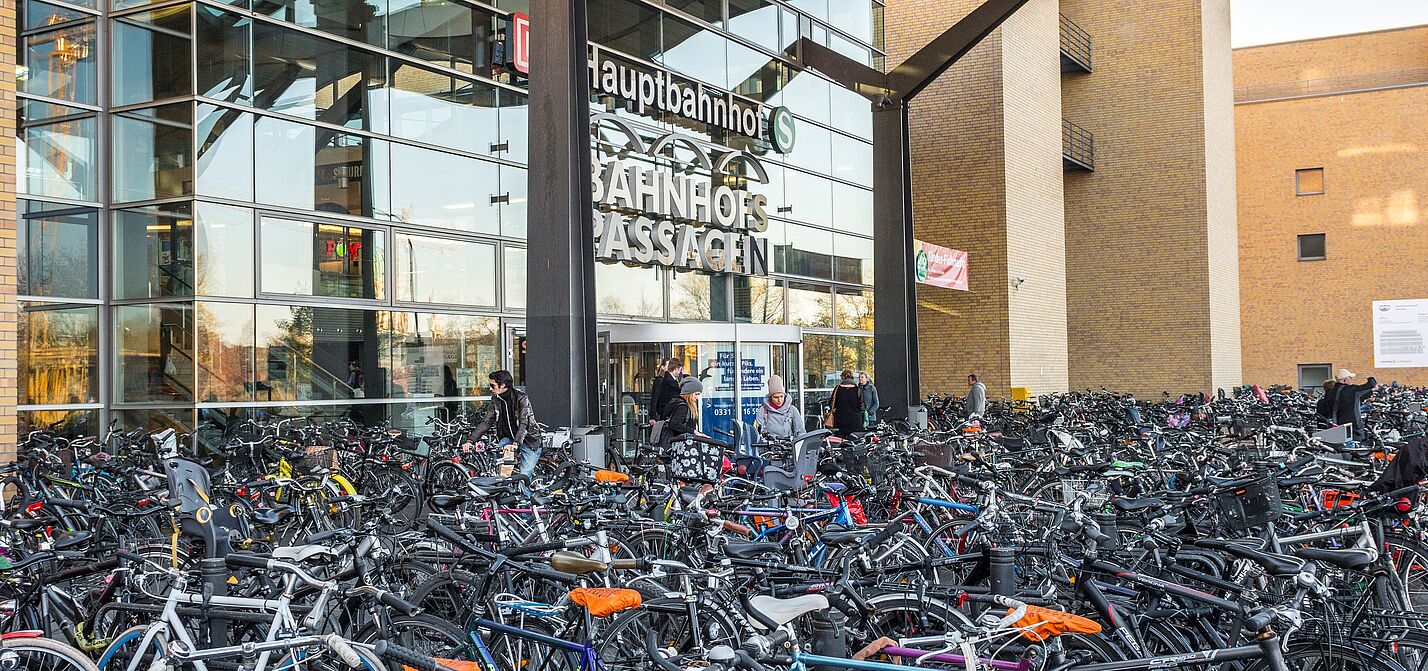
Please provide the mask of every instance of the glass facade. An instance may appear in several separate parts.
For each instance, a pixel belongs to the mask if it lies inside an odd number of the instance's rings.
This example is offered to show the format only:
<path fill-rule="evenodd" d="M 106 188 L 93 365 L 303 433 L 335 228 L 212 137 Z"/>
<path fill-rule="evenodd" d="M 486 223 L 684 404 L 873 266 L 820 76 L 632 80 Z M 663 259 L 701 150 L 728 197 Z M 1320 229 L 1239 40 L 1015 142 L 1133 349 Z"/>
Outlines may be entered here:
<path fill-rule="evenodd" d="M 486 371 L 518 365 L 526 299 L 526 164 L 530 146 L 525 77 L 512 66 L 511 12 L 528 10 L 521 0 L 368 0 L 328 3 L 307 0 L 46 2 L 19 0 L 18 86 L 20 411 L 22 423 L 94 433 L 109 422 L 191 430 L 202 423 L 275 415 L 345 416 L 421 429 L 428 417 L 468 409 L 483 398 Z M 871 117 L 866 101 L 792 65 L 783 51 L 802 35 L 872 64 L 881 64 L 880 5 L 874 0 L 589 0 L 590 40 L 615 57 L 659 67 L 766 105 L 787 107 L 797 118 L 797 143 L 787 156 L 749 138 L 680 116 L 638 113 L 626 102 L 595 94 L 592 111 L 615 113 L 649 141 L 672 130 L 713 145 L 748 150 L 764 162 L 769 179 L 745 185 L 768 199 L 771 275 L 756 277 L 598 263 L 596 302 L 603 322 L 732 322 L 798 325 L 804 329 L 808 388 L 841 366 L 870 367 L 872 258 Z M 602 132 L 594 138 L 598 158 L 620 151 Z"/>

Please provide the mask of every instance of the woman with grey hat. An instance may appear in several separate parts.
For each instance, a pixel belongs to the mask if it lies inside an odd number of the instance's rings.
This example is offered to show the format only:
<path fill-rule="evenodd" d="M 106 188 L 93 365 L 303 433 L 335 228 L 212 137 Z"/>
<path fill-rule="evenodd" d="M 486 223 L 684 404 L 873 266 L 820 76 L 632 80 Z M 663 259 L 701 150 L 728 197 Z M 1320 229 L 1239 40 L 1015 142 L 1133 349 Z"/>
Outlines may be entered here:
<path fill-rule="evenodd" d="M 768 393 L 756 414 L 755 422 L 759 433 L 765 437 L 792 438 L 803 433 L 803 415 L 788 397 L 783 379 L 777 375 L 771 375 L 768 381 Z"/>
<path fill-rule="evenodd" d="M 682 435 L 699 433 L 700 400 L 703 390 L 703 385 L 697 377 L 687 376 L 680 381 L 679 395 L 669 399 L 664 408 L 665 423 L 661 438 L 663 442 Z"/>

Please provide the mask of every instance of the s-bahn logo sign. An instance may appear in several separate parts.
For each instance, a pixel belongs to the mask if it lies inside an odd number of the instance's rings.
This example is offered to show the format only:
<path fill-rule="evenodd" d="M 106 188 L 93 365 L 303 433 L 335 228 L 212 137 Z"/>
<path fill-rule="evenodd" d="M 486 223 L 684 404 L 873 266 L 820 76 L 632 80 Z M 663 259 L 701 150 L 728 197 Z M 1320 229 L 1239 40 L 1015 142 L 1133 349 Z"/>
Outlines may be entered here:
<path fill-rule="evenodd" d="M 592 190 L 595 207 L 596 258 L 607 261 L 672 267 L 677 269 L 764 276 L 769 274 L 770 241 L 755 235 L 766 231 L 769 223 L 767 197 L 736 185 L 768 182 L 767 172 L 757 158 L 748 152 L 720 147 L 677 133 L 666 134 L 649 143 L 627 123 L 612 114 L 599 113 L 592 116 L 592 127 L 597 136 L 604 130 L 625 138 L 618 155 L 639 154 L 655 160 L 650 162 L 615 159 L 601 164 L 598 159 L 592 167 Z M 667 165 L 675 155 L 693 157 L 682 170 Z"/>
<path fill-rule="evenodd" d="M 652 116 L 657 112 L 670 113 L 731 131 L 755 139 L 764 139 L 779 153 L 789 153 L 792 149 L 794 134 L 793 118 L 785 107 L 771 108 L 729 92 L 681 77 L 666 69 L 654 67 L 620 56 L 607 56 L 601 46 L 590 44 L 588 63 L 592 90 L 632 102 L 637 113 Z"/>

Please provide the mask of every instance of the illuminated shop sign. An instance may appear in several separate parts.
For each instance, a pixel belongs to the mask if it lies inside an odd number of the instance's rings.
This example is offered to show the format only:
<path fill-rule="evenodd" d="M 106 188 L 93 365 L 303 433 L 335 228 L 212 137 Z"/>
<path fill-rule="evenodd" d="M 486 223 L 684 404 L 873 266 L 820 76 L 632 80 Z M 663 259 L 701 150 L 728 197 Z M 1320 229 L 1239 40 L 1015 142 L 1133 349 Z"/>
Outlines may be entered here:
<path fill-rule="evenodd" d="M 767 197 L 732 185 L 741 182 L 767 183 L 767 173 L 756 157 L 744 151 L 715 147 L 678 133 L 666 134 L 647 146 L 637 132 L 613 115 L 596 114 L 594 121 L 623 131 L 627 137 L 626 150 L 668 162 L 673 147 L 695 156 L 686 170 L 659 169 L 646 163 L 615 159 L 592 167 L 592 191 L 596 210 L 596 257 L 602 260 L 664 266 L 688 270 L 761 276 L 769 274 L 770 244 L 767 238 L 755 236 L 768 229 Z"/>
<path fill-rule="evenodd" d="M 658 112 L 674 114 L 731 131 L 755 139 L 763 139 L 765 132 L 765 119 L 775 116 L 765 106 L 728 92 L 680 77 L 668 70 L 626 60 L 606 57 L 601 47 L 591 44 L 588 60 L 592 90 L 633 102 L 637 113 L 648 115 Z M 770 137 L 770 144 L 785 154 L 784 145 L 791 149 L 792 137 L 792 117 L 787 117 L 786 144 L 775 143 Z"/>

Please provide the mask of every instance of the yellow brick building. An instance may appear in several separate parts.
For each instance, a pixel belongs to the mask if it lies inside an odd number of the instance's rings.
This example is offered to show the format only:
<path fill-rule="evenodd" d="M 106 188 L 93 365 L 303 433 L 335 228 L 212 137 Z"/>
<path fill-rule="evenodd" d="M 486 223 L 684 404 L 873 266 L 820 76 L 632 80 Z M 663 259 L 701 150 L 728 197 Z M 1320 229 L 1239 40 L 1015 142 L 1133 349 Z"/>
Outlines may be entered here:
<path fill-rule="evenodd" d="M 1243 360 L 1245 380 L 1308 386 L 1320 382 L 1330 369 L 1348 368 L 1360 374 L 1411 384 L 1428 384 L 1428 368 L 1376 368 L 1373 361 L 1372 300 L 1428 299 L 1428 153 L 1428 25 L 1407 28 L 1238 49 L 1234 51 L 1236 136 Z"/>
<path fill-rule="evenodd" d="M 979 372 L 993 397 L 1007 395 L 1011 387 L 1030 387 L 1033 393 L 1103 387 L 1151 395 L 1229 387 L 1240 383 L 1240 355 L 1232 94 L 1228 0 L 1031 0 L 919 97 L 911 111 L 915 232 L 920 239 L 970 252 L 970 293 L 931 288 L 918 291 L 923 393 L 962 391 L 966 372 Z M 888 5 L 887 38 L 890 63 L 896 64 L 977 5 L 977 0 L 902 0 Z"/>

